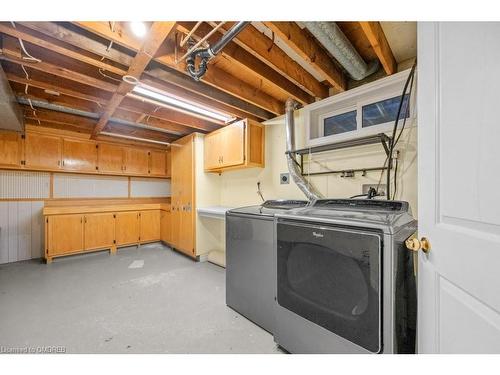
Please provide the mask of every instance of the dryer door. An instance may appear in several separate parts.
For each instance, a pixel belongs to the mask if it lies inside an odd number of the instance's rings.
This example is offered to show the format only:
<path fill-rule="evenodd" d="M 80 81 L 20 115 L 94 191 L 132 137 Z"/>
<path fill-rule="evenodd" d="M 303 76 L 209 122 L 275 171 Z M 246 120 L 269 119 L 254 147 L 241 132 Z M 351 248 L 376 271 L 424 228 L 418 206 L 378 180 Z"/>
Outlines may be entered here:
<path fill-rule="evenodd" d="M 381 330 L 381 236 L 377 233 L 343 229 L 338 227 L 280 220 L 277 225 L 277 273 L 278 279 L 277 300 L 279 305 L 324 328 L 376 354 L 382 350 Z"/>

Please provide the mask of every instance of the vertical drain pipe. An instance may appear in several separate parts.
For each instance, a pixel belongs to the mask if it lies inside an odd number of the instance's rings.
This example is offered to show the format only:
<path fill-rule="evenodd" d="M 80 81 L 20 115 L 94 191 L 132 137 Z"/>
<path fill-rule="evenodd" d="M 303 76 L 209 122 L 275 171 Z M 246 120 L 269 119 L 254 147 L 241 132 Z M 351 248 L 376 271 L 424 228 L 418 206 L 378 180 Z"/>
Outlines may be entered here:
<path fill-rule="evenodd" d="M 302 175 L 299 167 L 291 152 L 295 150 L 295 133 L 294 114 L 294 110 L 299 108 L 299 103 L 290 98 L 286 100 L 285 109 L 285 118 L 286 140 L 286 154 L 288 169 L 292 178 L 295 183 L 304 194 L 308 200 L 313 202 L 322 197 L 321 193 L 314 188 Z"/>

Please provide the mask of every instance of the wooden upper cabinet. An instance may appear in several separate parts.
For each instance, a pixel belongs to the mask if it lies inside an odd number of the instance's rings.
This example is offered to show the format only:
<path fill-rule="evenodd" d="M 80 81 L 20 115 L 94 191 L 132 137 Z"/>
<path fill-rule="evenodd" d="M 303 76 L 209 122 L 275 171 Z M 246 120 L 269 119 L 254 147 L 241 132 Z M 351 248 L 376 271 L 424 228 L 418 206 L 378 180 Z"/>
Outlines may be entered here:
<path fill-rule="evenodd" d="M 222 136 L 221 132 L 213 132 L 206 135 L 204 139 L 204 166 L 205 170 L 220 169 L 222 157 L 221 152 Z"/>
<path fill-rule="evenodd" d="M 221 172 L 225 170 L 252 167 L 264 167 L 265 128 L 262 124 L 248 119 L 244 119 L 220 129 L 205 136 L 204 147 L 204 162 L 205 170 L 211 172 Z"/>
<path fill-rule="evenodd" d="M 62 139 L 56 136 L 36 133 L 28 133 L 27 131 L 25 138 L 25 164 L 27 168 L 48 169 L 52 170 L 61 168 Z"/>
<path fill-rule="evenodd" d="M 220 133 L 222 137 L 221 150 L 221 168 L 228 167 L 244 164 L 245 159 L 245 131 L 246 125 L 245 121 L 240 121 L 226 127 Z"/>
<path fill-rule="evenodd" d="M 151 151 L 150 154 L 150 175 L 158 176 L 162 176 L 163 177 L 167 175 L 167 153 L 164 151 Z"/>
<path fill-rule="evenodd" d="M 85 140 L 69 139 L 64 139 L 63 144 L 63 160 L 62 165 L 64 170 L 91 172 L 97 172 L 97 144 L 94 142 Z"/>
<path fill-rule="evenodd" d="M 104 143 L 100 143 L 97 150 L 98 156 L 98 169 L 100 173 L 124 173 L 124 150 L 122 146 Z"/>
<path fill-rule="evenodd" d="M 125 156 L 125 160 L 124 169 L 126 174 L 149 175 L 149 150 L 145 149 L 138 148 L 132 147 L 124 147 Z"/>
<path fill-rule="evenodd" d="M 20 166 L 22 158 L 22 139 L 20 134 L 16 132 L 6 131 L 0 131 L 0 165 L 5 166 Z"/>
<path fill-rule="evenodd" d="M 171 150 L 167 150 L 166 153 L 166 169 L 165 176 L 167 177 L 171 177 L 171 173 L 172 167 L 171 168 L 172 161 L 171 154 Z"/>

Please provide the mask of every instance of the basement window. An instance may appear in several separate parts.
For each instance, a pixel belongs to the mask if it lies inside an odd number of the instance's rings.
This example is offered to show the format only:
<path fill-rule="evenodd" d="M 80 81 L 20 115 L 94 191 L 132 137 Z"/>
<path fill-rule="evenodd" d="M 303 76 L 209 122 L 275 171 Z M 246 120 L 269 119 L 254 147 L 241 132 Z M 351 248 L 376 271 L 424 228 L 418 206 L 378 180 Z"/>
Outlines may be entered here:
<path fill-rule="evenodd" d="M 325 136 L 344 133 L 356 130 L 357 125 L 356 123 L 357 111 L 356 110 L 327 117 L 323 119 L 324 133 Z"/>
<path fill-rule="evenodd" d="M 354 139 L 379 133 L 390 133 L 393 128 L 401 98 L 401 93 L 410 70 L 407 70 L 352 89 L 306 106 L 303 111 L 306 134 L 306 146 L 313 146 L 335 142 Z M 412 92 L 411 101 L 408 93 L 404 99 L 400 119 L 407 118 L 406 128 L 416 125 L 413 102 L 414 104 L 416 95 Z"/>

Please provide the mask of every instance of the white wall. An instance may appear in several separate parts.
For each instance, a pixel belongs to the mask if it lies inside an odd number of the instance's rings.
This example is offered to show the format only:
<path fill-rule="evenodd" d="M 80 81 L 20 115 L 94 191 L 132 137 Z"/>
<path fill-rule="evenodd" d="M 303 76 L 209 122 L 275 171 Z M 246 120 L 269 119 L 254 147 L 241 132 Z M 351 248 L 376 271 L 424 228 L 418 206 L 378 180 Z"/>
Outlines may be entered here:
<path fill-rule="evenodd" d="M 261 181 L 261 187 L 265 199 L 304 198 L 304 196 L 293 182 L 287 185 L 280 185 L 279 174 L 287 171 L 285 152 L 285 139 L 284 116 L 266 122 L 266 169 L 255 168 L 247 170 L 224 172 L 221 177 L 222 181 L 221 204 L 229 206 L 240 206 L 252 204 L 259 204 L 261 200 L 257 194 L 257 181 Z M 397 148 L 402 153 L 398 170 L 398 188 L 396 199 L 408 200 L 415 216 L 417 215 L 417 126 L 413 124 L 407 124 L 408 128 L 403 134 Z M 385 153 L 380 145 L 370 145 L 348 149 L 332 151 L 327 153 L 314 155 L 313 158 L 324 167 L 335 169 L 353 169 L 359 167 L 382 166 L 385 159 Z M 311 182 L 327 197 L 349 197 L 361 193 L 362 184 L 377 184 L 381 172 L 368 172 L 366 178 L 358 174 L 353 178 L 342 178 L 338 175 L 315 176 L 311 177 Z M 297 111 L 295 119 L 297 149 L 305 146 L 305 132 L 302 111 Z M 386 183 L 384 174 L 382 183 Z M 313 168 L 319 168 L 317 163 Z"/>

